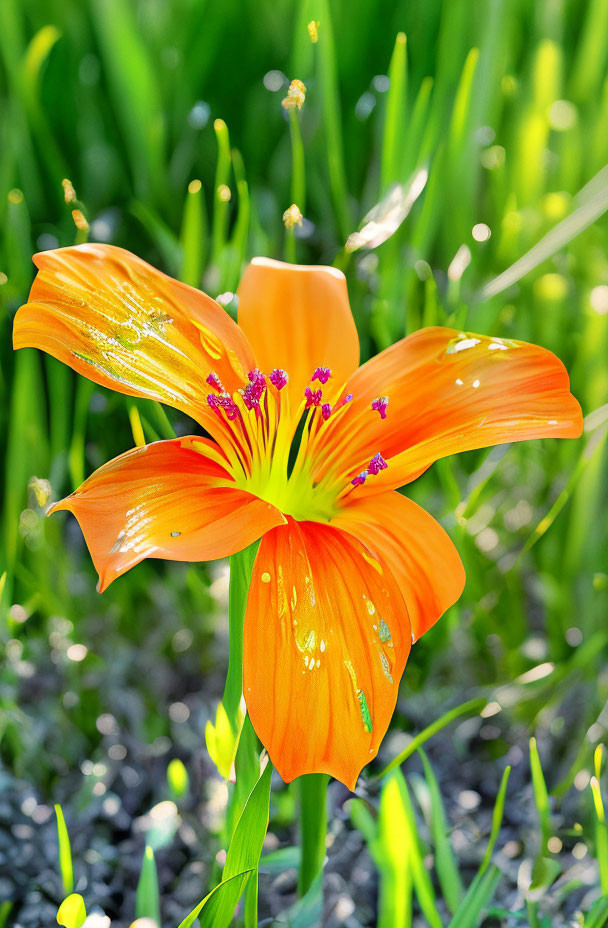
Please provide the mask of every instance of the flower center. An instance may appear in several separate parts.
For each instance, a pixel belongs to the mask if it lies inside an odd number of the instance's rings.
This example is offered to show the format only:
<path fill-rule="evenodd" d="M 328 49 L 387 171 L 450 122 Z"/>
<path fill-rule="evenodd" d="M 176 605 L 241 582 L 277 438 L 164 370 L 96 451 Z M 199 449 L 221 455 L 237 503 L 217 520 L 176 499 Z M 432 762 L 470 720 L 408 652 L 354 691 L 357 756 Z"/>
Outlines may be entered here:
<path fill-rule="evenodd" d="M 212 391 L 205 398 L 222 425 L 217 438 L 229 462 L 228 466 L 237 486 L 270 503 L 286 514 L 298 520 L 329 522 L 344 502 L 345 498 L 387 467 L 387 463 L 378 451 L 362 472 L 344 471 L 343 459 L 328 451 L 322 476 L 316 479 L 322 446 L 323 431 L 330 421 L 347 416 L 353 396 L 328 385 L 332 377 L 330 368 L 319 366 L 314 370 L 297 406 L 285 388 L 289 381 L 289 373 L 276 367 L 268 375 L 257 369 L 249 371 L 245 385 L 233 394 L 227 392 L 217 374 L 213 371 L 205 378 Z M 388 397 L 379 397 L 372 402 L 371 409 L 385 419 Z"/>

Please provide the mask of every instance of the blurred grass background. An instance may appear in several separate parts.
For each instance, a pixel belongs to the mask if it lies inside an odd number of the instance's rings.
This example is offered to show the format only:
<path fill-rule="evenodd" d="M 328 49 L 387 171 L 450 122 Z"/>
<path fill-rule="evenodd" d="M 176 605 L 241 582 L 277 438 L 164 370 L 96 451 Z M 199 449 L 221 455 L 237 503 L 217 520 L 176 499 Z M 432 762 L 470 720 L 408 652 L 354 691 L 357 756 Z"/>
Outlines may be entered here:
<path fill-rule="evenodd" d="M 98 465 L 131 446 L 140 420 L 147 438 L 193 427 L 169 409 L 169 427 L 155 407 L 104 391 L 33 351 L 11 352 L 11 320 L 33 280 L 32 253 L 86 239 L 119 244 L 220 299 L 231 313 L 242 266 L 255 254 L 339 265 L 346 272 L 364 357 L 424 324 L 445 324 L 543 343 L 566 363 L 589 426 L 580 442 L 545 441 L 468 454 L 439 463 L 410 489 L 412 496 L 446 524 L 464 559 L 468 581 L 462 600 L 413 651 L 383 758 L 390 761 L 412 733 L 468 697 L 483 694 L 494 707 L 488 716 L 466 721 L 433 759 L 446 798 L 454 765 L 470 751 L 484 765 L 482 799 L 494 798 L 506 762 L 520 769 L 522 797 L 531 787 L 526 740 L 536 733 L 554 806 L 551 832 L 560 833 L 560 874 L 570 873 L 570 849 L 582 843 L 595 857 L 597 812 L 589 786 L 594 748 L 606 737 L 608 560 L 606 433 L 608 390 L 608 221 L 604 217 L 575 236 L 589 211 L 603 212 L 608 180 L 608 7 L 605 0 L 428 0 L 423 4 L 377 0 L 224 0 L 220 5 L 196 0 L 4 0 L 0 5 L 0 446 L 2 450 L 0 747 L 7 776 L 21 778 L 46 799 L 65 799 L 61 780 L 125 742 L 149 747 L 146 759 L 178 755 L 199 767 L 204 722 L 214 714 L 226 665 L 225 568 L 145 562 L 98 598 L 93 570 L 74 520 L 42 518 L 48 479 L 53 499 L 67 493 Z M 491 296 L 482 288 L 573 213 L 562 246 L 520 280 Z M 412 210 L 385 243 L 351 253 L 343 247 L 370 209 L 391 229 L 405 202 Z M 289 117 L 280 105 L 292 78 L 302 79 L 308 91 L 302 111 Z M 293 240 L 281 220 L 294 198 L 306 219 Z M 539 834 L 529 839 L 517 830 L 522 865 L 538 853 Z M 203 765 L 197 789 L 208 796 L 214 775 Z M 581 883 L 600 892 L 594 863 Z M 163 796 L 154 782 L 141 803 Z M 307 24 L 318 21 L 318 42 L 312 42 Z M 285 798 L 283 826 L 294 817 Z"/>

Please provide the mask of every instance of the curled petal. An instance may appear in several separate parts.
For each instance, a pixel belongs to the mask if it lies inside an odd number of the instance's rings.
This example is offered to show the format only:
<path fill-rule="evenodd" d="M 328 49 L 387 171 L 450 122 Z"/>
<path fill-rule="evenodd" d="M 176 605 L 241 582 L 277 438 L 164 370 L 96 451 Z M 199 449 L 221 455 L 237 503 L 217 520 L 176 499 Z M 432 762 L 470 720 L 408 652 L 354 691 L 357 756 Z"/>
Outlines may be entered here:
<path fill-rule="evenodd" d="M 390 491 L 368 498 L 364 497 L 350 504 L 338 513 L 332 524 L 351 533 L 387 564 L 399 586 L 406 604 L 410 620 L 413 641 L 423 635 L 461 595 L 465 581 L 465 572 L 457 551 L 446 532 L 433 517 L 411 500 L 396 491 Z"/>
<path fill-rule="evenodd" d="M 217 446 L 208 440 L 193 437 L 158 442 L 126 452 L 98 469 L 71 495 L 52 506 L 48 513 L 67 509 L 78 519 L 99 577 L 99 587 L 101 592 L 116 578 L 147 557 L 184 561 L 212 560 L 230 555 L 256 541 L 263 533 L 286 521 L 281 513 L 271 505 L 242 490 L 235 488 L 221 462 L 222 456 Z"/>
<path fill-rule="evenodd" d="M 341 386 L 356 369 L 359 361 L 359 341 L 349 303 L 345 277 L 339 270 L 331 267 L 298 266 L 264 258 L 255 258 L 246 269 L 239 287 L 238 321 L 253 349 L 258 364 L 263 370 L 284 369 L 289 375 L 288 391 L 293 409 L 298 407 L 317 368 L 329 369 L 332 377 L 323 393 L 328 396 Z"/>
<path fill-rule="evenodd" d="M 245 381 L 245 372 L 254 366 L 252 352 L 242 332 L 218 304 L 204 293 L 170 278 L 126 250 L 111 245 L 87 244 L 39 253 L 33 259 L 39 270 L 30 293 L 29 302 L 18 310 L 14 324 L 14 348 L 37 347 L 49 353 L 97 383 L 123 393 L 155 399 L 182 410 L 205 425 L 213 417 L 204 400 L 209 389 L 204 380 L 212 370 L 217 373 L 227 389 L 233 391 Z"/>
<path fill-rule="evenodd" d="M 388 461 L 389 467 L 366 485 L 368 494 L 403 485 L 417 477 L 437 459 L 454 453 L 508 442 L 546 437 L 578 437 L 583 429 L 580 406 L 570 392 L 568 374 L 560 360 L 545 348 L 523 342 L 459 332 L 453 329 L 435 327 L 423 329 L 393 345 L 362 366 L 349 381 L 346 390 L 353 396 L 347 428 L 329 423 L 319 457 L 319 468 L 327 454 L 339 455 L 346 475 L 355 475 L 376 450 Z M 384 419 L 371 406 L 378 397 L 389 398 Z"/>
<path fill-rule="evenodd" d="M 311 522 L 296 522 L 291 520 L 263 536 L 253 569 L 244 627 L 244 695 L 252 723 L 282 777 L 288 781 L 303 773 L 327 772 L 353 789 L 360 771 L 376 754 L 391 718 L 411 642 L 410 624 L 402 597 L 389 569 L 351 535 L 333 527 Z"/>

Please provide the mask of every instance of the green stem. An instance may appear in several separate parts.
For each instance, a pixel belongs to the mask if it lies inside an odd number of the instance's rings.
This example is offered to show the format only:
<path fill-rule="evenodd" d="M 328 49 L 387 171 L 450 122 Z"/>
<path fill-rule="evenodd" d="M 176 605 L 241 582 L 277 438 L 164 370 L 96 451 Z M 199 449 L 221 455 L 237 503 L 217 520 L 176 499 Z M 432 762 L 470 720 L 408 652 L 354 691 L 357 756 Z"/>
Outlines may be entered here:
<path fill-rule="evenodd" d="M 223 700 L 224 707 L 233 730 L 236 735 L 240 726 L 239 711 L 242 692 L 243 630 L 247 599 L 253 566 L 258 546 L 257 542 L 242 551 L 230 557 L 229 612 L 229 662 Z"/>
<path fill-rule="evenodd" d="M 305 162 L 304 149 L 300 127 L 299 117 L 295 109 L 291 109 L 289 113 L 290 135 L 292 158 L 291 200 L 297 205 L 302 213 L 305 214 L 306 206 L 306 191 Z"/>
<path fill-rule="evenodd" d="M 287 229 L 285 236 L 285 257 L 287 262 L 292 264 L 296 263 L 296 241 L 293 229 Z"/>
<path fill-rule="evenodd" d="M 224 826 L 224 841 L 229 844 L 248 796 L 258 780 L 260 771 L 260 745 L 248 715 L 243 719 L 241 710 L 243 647 L 243 631 L 247 600 L 253 566 L 259 543 L 257 542 L 230 557 L 229 606 L 229 663 L 222 702 L 232 733 L 235 746 L 238 739 L 234 761 L 235 781 L 231 788 Z"/>
<path fill-rule="evenodd" d="M 302 215 L 306 212 L 306 189 L 304 148 L 300 129 L 299 116 L 294 108 L 289 113 L 290 138 L 292 158 L 291 199 L 292 203 L 298 207 Z M 286 261 L 290 263 L 296 263 L 297 255 L 295 229 L 287 227 L 284 248 Z"/>
<path fill-rule="evenodd" d="M 325 774 L 308 774 L 300 777 L 298 781 L 300 796 L 300 820 L 301 858 L 298 882 L 298 892 L 300 896 L 304 895 L 321 869 L 325 855 L 327 823 L 326 796 L 329 777 Z"/>
<path fill-rule="evenodd" d="M 527 900 L 526 903 L 527 914 L 529 922 L 530 928 L 540 928 L 540 920 L 539 922 L 537 903 L 534 901 Z"/>

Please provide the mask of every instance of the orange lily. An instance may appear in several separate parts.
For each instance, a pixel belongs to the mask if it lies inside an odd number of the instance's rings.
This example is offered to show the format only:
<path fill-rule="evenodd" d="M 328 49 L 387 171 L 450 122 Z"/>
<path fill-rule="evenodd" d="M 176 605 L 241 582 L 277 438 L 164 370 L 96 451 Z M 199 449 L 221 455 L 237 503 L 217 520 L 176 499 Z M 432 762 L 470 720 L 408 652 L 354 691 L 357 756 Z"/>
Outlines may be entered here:
<path fill-rule="evenodd" d="M 146 557 L 193 561 L 226 557 L 261 538 L 252 576 L 244 627 L 243 689 L 252 724 L 286 782 L 303 773 L 326 771 L 353 789 L 360 770 L 375 756 L 390 721 L 410 647 L 461 595 L 465 579 L 462 563 L 448 535 L 430 515 L 395 490 L 415 479 L 437 459 L 453 453 L 516 440 L 580 436 L 583 418 L 562 363 L 547 350 L 530 344 L 434 327 L 413 333 L 359 368 L 359 345 L 343 274 L 331 267 L 303 267 L 257 258 L 247 268 L 239 289 L 239 326 L 207 295 L 166 276 L 122 248 L 91 243 L 42 253 L 33 258 L 39 270 L 28 301 L 15 315 L 14 346 L 41 348 L 97 383 L 123 393 L 164 402 L 195 418 L 211 437 L 176 438 L 134 449 L 105 464 L 51 511 L 70 510 L 79 521 L 100 579 L 100 590 Z"/>

